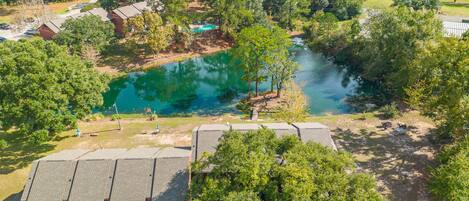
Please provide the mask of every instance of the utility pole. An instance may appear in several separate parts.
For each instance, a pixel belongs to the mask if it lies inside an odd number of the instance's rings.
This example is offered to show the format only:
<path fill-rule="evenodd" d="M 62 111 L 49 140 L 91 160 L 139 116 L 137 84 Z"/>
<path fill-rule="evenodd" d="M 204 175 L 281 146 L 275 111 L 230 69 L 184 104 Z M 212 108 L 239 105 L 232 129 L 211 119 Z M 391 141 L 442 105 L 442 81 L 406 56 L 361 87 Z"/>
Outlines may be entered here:
<path fill-rule="evenodd" d="M 113 104 L 113 105 L 115 109 L 115 112 L 117 116 L 118 126 L 119 124 L 119 130 L 123 130 L 123 129 L 120 122 L 120 118 L 117 107 L 116 103 Z"/>

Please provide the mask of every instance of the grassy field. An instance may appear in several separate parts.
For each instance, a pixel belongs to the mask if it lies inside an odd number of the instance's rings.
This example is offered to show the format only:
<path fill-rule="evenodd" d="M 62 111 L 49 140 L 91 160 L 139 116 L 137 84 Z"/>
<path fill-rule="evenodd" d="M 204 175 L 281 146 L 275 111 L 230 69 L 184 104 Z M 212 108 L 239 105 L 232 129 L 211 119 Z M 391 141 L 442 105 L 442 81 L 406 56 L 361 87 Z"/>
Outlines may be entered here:
<path fill-rule="evenodd" d="M 32 13 L 36 10 L 41 8 L 27 8 L 17 5 L 14 6 L 0 5 L 0 22 L 11 23 L 14 21 L 15 15 L 27 15 Z M 69 7 L 75 4 L 86 2 L 88 2 L 88 0 L 73 0 L 73 1 L 58 3 L 51 3 L 47 5 L 46 6 L 46 10 L 54 14 L 62 14 L 68 11 L 68 7 Z"/>
<path fill-rule="evenodd" d="M 452 0 L 440 0 L 441 4 L 442 8 L 441 6 L 440 14 L 452 16 L 464 16 L 469 17 L 469 0 L 457 0 L 455 4 Z M 365 8 L 376 9 L 384 9 L 388 8 L 392 5 L 393 1 L 391 0 L 367 0 L 363 3 Z"/>
<path fill-rule="evenodd" d="M 74 136 L 75 131 L 68 131 L 59 135 L 58 139 L 47 144 L 35 146 L 29 145 L 18 134 L 8 133 L 0 133 L 0 138 L 8 140 L 9 147 L 0 153 L 0 200 L 12 200 L 20 194 L 29 172 L 31 162 L 46 155 L 66 149 L 78 149 L 121 148 L 167 146 L 191 146 L 191 132 L 194 127 L 206 123 L 226 123 L 249 122 L 242 117 L 234 115 L 214 116 L 200 117 L 202 116 L 186 117 L 160 118 L 155 121 L 149 121 L 140 115 L 126 115 L 122 121 L 123 131 L 118 130 L 118 123 L 107 118 L 89 122 L 80 122 L 79 127 L 82 133 L 82 137 L 78 138 Z M 385 171 L 382 166 L 369 166 L 370 164 L 379 163 L 387 157 L 395 158 L 396 163 L 385 166 L 400 166 L 407 163 L 400 162 L 401 157 L 408 158 L 407 152 L 399 152 L 400 145 L 389 141 L 391 135 L 385 131 L 380 131 L 381 119 L 373 114 L 339 115 L 335 115 L 308 117 L 307 121 L 320 122 L 329 126 L 332 131 L 337 144 L 342 149 L 352 152 L 359 164 L 363 164 L 364 169 L 376 175 L 377 179 L 382 179 L 380 190 L 383 194 L 388 195 L 408 189 L 415 190 L 413 186 L 402 185 L 392 178 L 398 173 Z M 425 150 L 429 147 L 423 144 L 419 138 L 427 135 L 428 131 L 432 126 L 432 122 L 415 113 L 408 113 L 392 121 L 395 125 L 398 121 L 412 125 L 421 130 L 420 136 L 408 143 L 418 143 L 420 148 Z M 417 167 L 411 167 L 409 171 L 420 172 L 425 171 L 429 158 Z M 148 134 L 155 130 L 156 124 L 160 125 L 161 133 L 157 135 Z M 272 122 L 272 119 L 266 118 L 255 123 Z M 419 181 L 419 178 L 405 177 L 405 179 Z M 393 154 L 386 155 L 386 146 Z M 412 135 L 406 137 L 411 140 Z M 411 168 L 419 168 L 417 171 Z"/>

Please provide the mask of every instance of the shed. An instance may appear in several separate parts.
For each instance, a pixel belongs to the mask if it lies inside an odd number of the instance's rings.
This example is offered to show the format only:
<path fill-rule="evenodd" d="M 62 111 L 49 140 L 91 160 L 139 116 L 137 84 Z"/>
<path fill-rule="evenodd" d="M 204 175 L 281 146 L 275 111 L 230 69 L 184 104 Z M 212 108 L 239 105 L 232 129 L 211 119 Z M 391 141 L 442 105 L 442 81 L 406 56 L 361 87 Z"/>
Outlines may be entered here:
<path fill-rule="evenodd" d="M 337 150 L 334 142 L 333 141 L 328 127 L 322 124 L 318 123 L 295 123 L 292 125 L 298 129 L 299 137 L 300 138 L 302 142 L 310 142 L 310 141 L 318 143 L 331 148 L 335 150 Z"/>
<path fill-rule="evenodd" d="M 286 123 L 266 123 L 262 124 L 262 126 L 268 129 L 269 129 L 273 130 L 276 134 L 278 138 L 281 138 L 285 136 L 292 135 L 298 135 L 298 133 L 297 129 L 293 126 Z"/>

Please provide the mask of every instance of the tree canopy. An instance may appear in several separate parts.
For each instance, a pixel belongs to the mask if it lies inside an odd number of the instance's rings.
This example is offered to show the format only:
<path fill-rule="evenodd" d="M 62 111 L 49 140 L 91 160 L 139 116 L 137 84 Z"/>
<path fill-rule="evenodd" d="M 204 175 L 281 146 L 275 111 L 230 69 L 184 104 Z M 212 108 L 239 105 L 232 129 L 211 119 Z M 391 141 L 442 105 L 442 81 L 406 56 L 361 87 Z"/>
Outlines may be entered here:
<path fill-rule="evenodd" d="M 143 14 L 132 18 L 128 20 L 126 24 L 132 31 L 127 34 L 129 38 L 128 42 L 139 45 L 143 46 L 149 50 L 156 55 L 161 51 L 166 49 L 170 45 L 173 33 L 172 25 L 165 25 L 162 18 L 157 13 L 151 12 L 144 12 Z"/>
<path fill-rule="evenodd" d="M 277 83 L 280 89 L 287 77 L 292 75 L 295 70 L 295 65 L 288 62 L 288 49 L 292 44 L 288 34 L 279 27 L 275 26 L 271 27 L 267 27 L 259 25 L 253 25 L 255 26 L 245 28 L 239 33 L 236 39 L 236 46 L 235 53 L 241 60 L 244 71 L 244 79 L 250 83 L 255 82 L 255 92 L 257 97 L 259 90 L 259 84 L 266 79 L 266 76 L 272 76 L 272 86 Z M 270 70 L 270 74 L 268 74 L 268 70 Z"/>
<path fill-rule="evenodd" d="M 438 155 L 437 159 L 439 163 L 439 166 L 431 171 L 430 189 L 440 200 L 447 201 L 461 201 L 469 199 L 469 136 L 464 139 L 454 144 L 446 146 L 442 152 Z"/>
<path fill-rule="evenodd" d="M 107 88 L 107 77 L 99 74 L 93 69 L 91 64 L 84 61 L 78 56 L 70 56 L 65 48 L 50 41 L 35 38 L 28 40 L 22 40 L 18 42 L 8 41 L 0 44 L 0 90 L 0 121 L 4 130 L 15 127 L 32 141 L 37 143 L 45 141 L 59 132 L 75 126 L 76 120 L 81 118 L 90 113 L 93 108 L 102 104 L 103 100 L 101 95 Z"/>
<path fill-rule="evenodd" d="M 363 78 L 377 83 L 385 88 L 388 94 L 402 97 L 405 93 L 403 89 L 409 85 L 409 71 L 411 62 L 415 59 L 418 51 L 425 46 L 425 42 L 437 39 L 442 36 L 442 23 L 430 12 L 416 11 L 403 7 L 388 11 L 384 11 L 376 15 L 371 17 L 368 25 L 364 27 L 365 31 L 368 35 L 364 40 L 363 48 L 360 51 L 359 56 L 362 60 Z"/>
<path fill-rule="evenodd" d="M 465 40 L 454 38 L 445 38 L 434 44 L 427 44 L 427 48 L 421 51 L 414 61 L 410 72 L 411 78 L 411 83 L 415 83 L 407 91 L 409 103 L 418 108 L 426 115 L 434 119 L 439 125 L 442 134 L 446 137 L 463 138 L 469 135 L 467 128 L 469 124 L 469 43 Z"/>
<path fill-rule="evenodd" d="M 411 8 L 415 9 L 413 10 L 429 9 L 434 10 L 439 9 L 440 5 L 440 1 L 438 0 L 393 0 L 393 5 L 396 6 L 405 6 Z"/>
<path fill-rule="evenodd" d="M 366 174 L 354 172 L 354 162 L 350 155 L 344 152 L 336 152 L 319 144 L 309 143 L 305 144 L 299 141 L 297 137 L 291 136 L 280 139 L 277 138 L 272 130 L 258 130 L 260 131 L 246 133 L 230 132 L 223 136 L 214 154 L 194 164 L 192 170 L 194 176 L 192 180 L 191 194 L 193 200 L 279 200 L 383 200 L 376 189 L 376 182 L 372 177 Z M 202 173 L 208 166 L 212 167 L 211 172 L 207 174 Z"/>
<path fill-rule="evenodd" d="M 114 30 L 114 25 L 110 22 L 103 22 L 101 18 L 97 16 L 93 15 L 87 15 L 80 18 L 66 20 L 64 24 L 62 25 L 63 29 L 53 38 L 55 42 L 60 45 L 64 45 L 68 47 L 71 53 L 76 54 L 83 54 L 87 47 L 91 47 L 98 51 L 98 52 L 102 51 L 105 47 L 111 43 L 115 35 Z"/>

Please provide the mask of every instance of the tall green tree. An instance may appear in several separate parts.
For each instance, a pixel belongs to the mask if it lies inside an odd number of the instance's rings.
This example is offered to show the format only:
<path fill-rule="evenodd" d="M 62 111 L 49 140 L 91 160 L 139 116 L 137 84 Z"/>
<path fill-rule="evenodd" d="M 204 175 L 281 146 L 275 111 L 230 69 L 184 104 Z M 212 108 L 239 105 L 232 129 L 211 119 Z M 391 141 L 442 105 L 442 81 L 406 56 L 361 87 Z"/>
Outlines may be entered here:
<path fill-rule="evenodd" d="M 354 165 L 352 157 L 348 154 L 343 152 L 336 152 L 319 144 L 311 143 L 305 144 L 299 141 L 297 137 L 291 136 L 280 139 L 277 138 L 272 130 L 261 130 L 247 133 L 229 132 L 223 136 L 214 154 L 194 164 L 192 168 L 194 176 L 191 183 L 191 197 L 195 200 L 209 201 L 214 200 L 310 200 L 383 200 L 376 189 L 376 183 L 372 177 L 368 175 L 354 172 Z M 203 170 L 209 166 L 213 167 L 210 173 L 204 175 Z"/>
<path fill-rule="evenodd" d="M 427 44 L 423 42 L 439 39 L 442 35 L 442 25 L 432 12 L 414 11 L 405 7 L 399 7 L 399 8 L 382 12 L 375 15 L 370 18 L 370 22 L 364 27 L 364 31 L 367 35 L 364 40 L 363 47 L 358 55 L 362 61 L 362 78 L 373 82 L 384 87 L 387 94 L 396 97 L 402 97 L 405 95 L 404 88 L 409 86 L 410 65 L 416 57 L 419 50 L 423 48 Z"/>
<path fill-rule="evenodd" d="M 173 34 L 173 30 L 171 25 L 164 24 L 163 20 L 157 13 L 153 12 L 144 12 L 143 14 L 132 18 L 128 19 L 126 24 L 132 31 L 128 33 L 129 40 L 127 41 L 130 43 L 139 45 L 144 47 L 149 50 L 155 55 L 159 54 L 159 52 L 166 49 L 170 45 L 172 38 Z"/>
<path fill-rule="evenodd" d="M 281 1 L 277 12 L 274 13 L 274 19 L 278 21 L 280 26 L 287 29 L 292 30 L 296 29 L 295 25 L 295 21 L 300 20 L 302 16 L 309 14 L 310 10 L 310 6 L 311 2 L 307 0 L 284 0 L 282 1 Z"/>
<path fill-rule="evenodd" d="M 263 0 L 204 0 L 204 3 L 212 9 L 210 11 L 215 18 L 220 27 L 221 30 L 231 36 L 236 36 L 237 34 L 242 28 L 254 25 L 255 24 L 266 24 L 266 14 L 263 9 Z"/>
<path fill-rule="evenodd" d="M 416 10 L 428 9 L 435 10 L 439 9 L 440 5 L 440 1 L 438 0 L 393 0 L 393 5 L 396 6 L 404 6 L 415 9 Z"/>
<path fill-rule="evenodd" d="M 469 199 L 469 137 L 456 142 L 454 144 L 445 146 L 442 152 L 437 156 L 438 166 L 437 168 L 431 170 L 431 177 L 429 185 L 431 191 L 439 200 L 446 201 L 461 201 Z"/>
<path fill-rule="evenodd" d="M 280 28 L 275 26 L 270 28 L 260 25 L 256 25 L 251 27 L 245 28 L 241 31 L 236 39 L 236 45 L 235 54 L 241 59 L 244 72 L 244 79 L 248 81 L 248 83 L 255 82 L 255 95 L 259 95 L 259 84 L 266 79 L 267 74 L 266 72 L 268 63 L 273 63 L 275 59 L 275 56 L 280 57 L 288 57 L 288 49 L 291 45 L 291 41 L 288 34 Z"/>
<path fill-rule="evenodd" d="M 446 137 L 451 137 L 459 139 L 469 136 L 469 43 L 465 40 L 453 38 L 445 38 L 437 43 L 431 44 L 427 44 L 428 48 L 420 52 L 413 63 L 410 73 L 411 77 L 411 83 L 415 83 L 407 91 L 409 102 L 428 116 L 435 120 L 439 125 L 441 133 Z"/>
<path fill-rule="evenodd" d="M 59 132 L 74 127 L 77 120 L 90 113 L 93 108 L 103 103 L 102 93 L 107 89 L 107 77 L 101 75 L 93 69 L 92 65 L 84 61 L 79 56 L 70 56 L 65 48 L 50 41 L 35 38 L 30 40 L 22 40 L 18 42 L 8 41 L 0 44 L 0 90 L 0 121 L 4 130 L 15 127 L 32 141 L 39 143 L 49 139 Z"/>
<path fill-rule="evenodd" d="M 69 19 L 62 25 L 63 29 L 54 37 L 54 41 L 58 44 L 67 46 L 72 54 L 78 54 L 82 55 L 87 47 L 92 47 L 98 52 L 102 51 L 105 47 L 111 43 L 115 37 L 114 26 L 111 22 L 103 22 L 100 17 L 92 15 L 87 15 L 80 18 L 74 19 Z"/>

